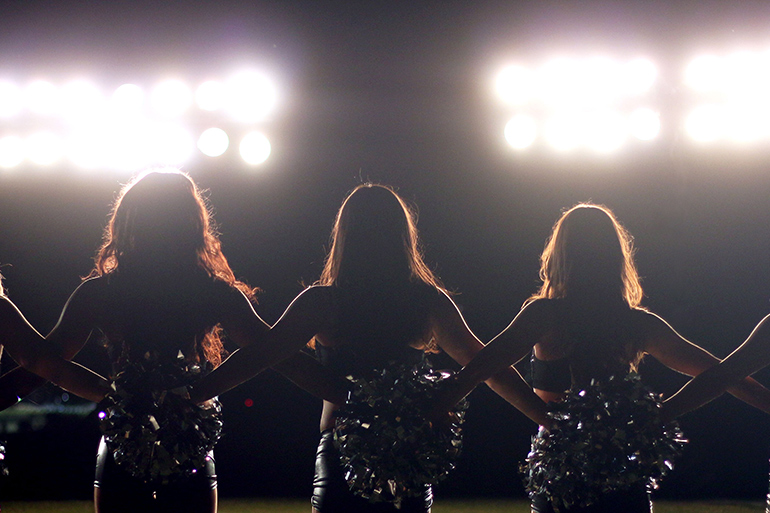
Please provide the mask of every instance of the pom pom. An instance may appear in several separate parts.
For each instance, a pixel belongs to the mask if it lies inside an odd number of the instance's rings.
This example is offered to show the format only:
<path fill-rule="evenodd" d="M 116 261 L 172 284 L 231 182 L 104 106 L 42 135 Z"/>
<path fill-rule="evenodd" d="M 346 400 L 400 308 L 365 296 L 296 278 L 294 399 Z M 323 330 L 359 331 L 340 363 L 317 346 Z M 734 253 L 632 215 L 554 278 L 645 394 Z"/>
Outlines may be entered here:
<path fill-rule="evenodd" d="M 0 441 L 0 476 L 5 476 L 9 475 L 9 471 L 6 462 L 6 451 L 5 442 Z"/>
<path fill-rule="evenodd" d="M 216 399 L 203 406 L 191 402 L 184 386 L 201 377 L 201 366 L 184 361 L 182 354 L 174 363 L 159 363 L 154 355 L 148 353 L 143 361 L 131 364 L 117 375 L 112 384 L 113 392 L 108 395 L 100 406 L 100 427 L 116 463 L 128 473 L 149 483 L 161 484 L 191 476 L 204 467 L 211 451 L 222 433 L 221 404 Z"/>
<path fill-rule="evenodd" d="M 608 492 L 626 489 L 644 483 L 649 490 L 656 489 L 660 481 L 673 467 L 673 462 L 681 453 L 684 445 L 687 441 L 676 422 L 663 425 L 660 419 L 660 397 L 643 384 L 637 374 L 631 373 L 623 377 L 613 377 L 601 382 L 592 381 L 590 386 L 582 390 L 575 389 L 568 391 L 563 402 L 550 404 L 549 417 L 554 421 L 550 432 L 542 428 L 532 440 L 532 448 L 522 469 L 526 488 L 530 495 L 546 495 L 556 509 L 588 506 Z"/>
<path fill-rule="evenodd" d="M 373 502 L 387 501 L 399 506 L 404 498 L 424 495 L 426 485 L 436 484 L 454 468 L 462 446 L 462 425 L 468 402 L 463 400 L 456 408 L 454 417 L 448 425 L 435 428 L 423 415 L 430 410 L 433 399 L 453 372 L 433 370 L 428 362 L 424 360 L 416 365 L 401 364 L 376 371 L 367 378 L 347 377 L 353 383 L 346 405 L 338 410 L 334 438 L 340 452 L 345 478 L 352 492 Z"/>

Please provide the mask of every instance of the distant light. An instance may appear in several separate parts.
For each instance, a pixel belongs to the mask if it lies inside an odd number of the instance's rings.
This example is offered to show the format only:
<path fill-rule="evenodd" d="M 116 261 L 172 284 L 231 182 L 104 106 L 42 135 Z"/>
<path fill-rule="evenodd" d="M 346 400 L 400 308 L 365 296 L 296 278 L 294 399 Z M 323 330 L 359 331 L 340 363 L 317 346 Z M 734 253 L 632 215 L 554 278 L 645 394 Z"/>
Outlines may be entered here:
<path fill-rule="evenodd" d="M 211 157 L 217 157 L 223 154 L 229 146 L 229 139 L 227 133 L 223 130 L 219 128 L 209 128 L 200 135 L 197 145 L 200 151 L 204 154 Z"/>
<path fill-rule="evenodd" d="M 250 408 L 254 405 L 254 401 L 252 399 L 248 398 L 244 401 L 244 405 L 248 408 Z"/>
<path fill-rule="evenodd" d="M 25 152 L 24 140 L 16 136 L 7 136 L 0 138 L 0 167 L 7 168 L 11 168 L 17 166 L 24 160 Z"/>
<path fill-rule="evenodd" d="M 659 134 L 661 129 L 660 114 L 648 108 L 638 108 L 631 113 L 629 117 L 629 131 L 632 136 L 640 140 L 648 141 L 656 138 Z"/>
<path fill-rule="evenodd" d="M 225 105 L 226 101 L 227 92 L 224 84 L 218 81 L 206 81 L 197 88 L 195 95 L 196 102 L 199 108 L 206 111 L 215 111 L 221 109 Z"/>
<path fill-rule="evenodd" d="M 583 136 L 587 145 L 594 150 L 602 153 L 606 153 L 614 151 L 620 148 L 626 140 L 627 134 L 627 127 L 618 113 L 613 111 L 600 111 L 587 116 Z"/>
<path fill-rule="evenodd" d="M 165 117 L 174 117 L 182 114 L 191 106 L 193 95 L 189 88 L 182 82 L 178 80 L 167 80 L 157 85 L 151 93 L 151 105 L 159 114 Z"/>
<path fill-rule="evenodd" d="M 545 137 L 548 143 L 555 149 L 559 151 L 567 151 L 575 148 L 580 144 L 583 127 L 580 120 L 575 116 L 567 116 L 566 115 L 552 118 L 546 122 L 545 129 Z"/>
<path fill-rule="evenodd" d="M 264 120 L 274 107 L 277 99 L 275 87 L 269 79 L 263 75 L 255 72 L 245 72 L 237 75 L 227 82 L 227 109 L 233 118 L 242 122 L 256 122 Z"/>
<path fill-rule="evenodd" d="M 240 154 L 244 161 L 249 164 L 256 165 L 263 163 L 268 159 L 271 153 L 271 145 L 266 136 L 259 132 L 251 132 L 244 137 L 241 142 L 239 148 Z"/>
<path fill-rule="evenodd" d="M 103 97 L 101 91 L 92 83 L 83 80 L 79 80 L 68 83 L 61 88 L 60 97 L 61 104 L 60 109 L 61 113 L 71 122 L 77 123 L 82 122 L 92 122 L 95 117 L 103 113 Z"/>
<path fill-rule="evenodd" d="M 576 96 L 578 96 L 574 87 L 577 74 L 578 64 L 575 60 L 564 58 L 557 58 L 547 62 L 538 70 L 540 90 L 540 95 L 547 106 L 551 108 L 557 108 L 568 107 L 574 105 Z"/>
<path fill-rule="evenodd" d="M 701 142 L 711 142 L 720 139 L 725 135 L 724 130 L 729 121 L 729 117 L 725 108 L 718 105 L 704 105 L 694 109 L 687 117 L 685 123 L 685 131 L 695 140 Z"/>
<path fill-rule="evenodd" d="M 0 118 L 9 118 L 17 114 L 22 110 L 24 103 L 22 92 L 20 87 L 8 81 L 0 81 Z"/>
<path fill-rule="evenodd" d="M 537 135 L 537 126 L 535 120 L 530 116 L 524 114 L 520 114 L 513 117 L 506 125 L 504 131 L 504 135 L 507 142 L 515 149 L 524 149 L 532 145 Z"/>
<path fill-rule="evenodd" d="M 530 70 L 521 66 L 513 65 L 505 68 L 501 71 L 497 78 L 495 87 L 498 95 L 506 102 L 513 105 L 518 105 L 525 104 L 533 98 L 536 88 L 536 78 L 534 73 Z"/>
<path fill-rule="evenodd" d="M 68 402 L 70 398 L 69 394 L 65 392 L 61 394 L 61 400 L 64 402 Z"/>
<path fill-rule="evenodd" d="M 98 414 L 98 418 L 100 419 L 104 419 L 106 416 L 106 412 L 102 411 L 101 410 Z"/>
<path fill-rule="evenodd" d="M 632 94 L 642 94 L 648 92 L 652 87 L 657 77 L 657 70 L 654 64 L 648 60 L 643 58 L 639 58 L 628 62 L 624 65 L 621 71 L 620 83 L 625 92 Z"/>
<path fill-rule="evenodd" d="M 145 98 L 145 94 L 142 88 L 134 84 L 127 83 L 122 85 L 115 90 L 111 98 L 111 105 L 116 112 L 122 115 L 126 114 L 134 116 L 138 115 L 144 105 Z"/>
<path fill-rule="evenodd" d="M 57 88 L 49 82 L 41 80 L 37 80 L 29 84 L 25 89 L 24 93 L 26 104 L 30 111 L 42 115 L 50 115 L 56 112 L 59 106 L 59 92 Z"/>
<path fill-rule="evenodd" d="M 39 132 L 27 138 L 26 143 L 26 152 L 29 159 L 33 162 L 40 165 L 50 165 L 57 161 L 63 156 L 64 150 L 64 146 L 62 140 L 53 133 L 44 131 L 45 132 Z"/>

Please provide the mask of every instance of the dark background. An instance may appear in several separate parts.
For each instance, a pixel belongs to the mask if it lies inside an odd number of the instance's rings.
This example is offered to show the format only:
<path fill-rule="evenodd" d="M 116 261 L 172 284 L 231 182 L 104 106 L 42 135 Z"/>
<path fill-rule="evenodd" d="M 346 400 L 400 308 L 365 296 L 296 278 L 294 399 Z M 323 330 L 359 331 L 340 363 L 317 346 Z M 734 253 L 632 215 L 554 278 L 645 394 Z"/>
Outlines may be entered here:
<path fill-rule="evenodd" d="M 276 114 L 263 128 L 273 142 L 273 156 L 262 166 L 248 169 L 236 157 L 196 158 L 184 167 L 210 194 L 226 253 L 238 276 L 263 289 L 258 310 L 268 322 L 274 322 L 295 294 L 318 277 L 335 212 L 347 192 L 364 179 L 390 184 L 418 206 L 427 259 L 456 296 L 470 325 L 484 341 L 503 329 L 537 285 L 538 257 L 549 230 L 563 208 L 588 199 L 609 205 L 635 236 L 647 305 L 685 335 L 720 356 L 728 354 L 770 309 L 768 154 L 765 148 L 733 145 L 695 146 L 684 137 L 681 121 L 687 99 L 680 89 L 682 67 L 699 51 L 726 53 L 737 48 L 766 49 L 770 33 L 770 6 L 763 2 L 508 2 L 163 2 L 63 2 L 3 1 L 0 16 L 0 77 L 23 82 L 39 77 L 59 81 L 83 74 L 108 87 L 175 74 L 199 82 L 250 64 L 275 76 L 282 96 Z M 507 115 L 491 93 L 494 74 L 509 61 L 538 64 L 555 51 L 577 56 L 598 52 L 622 58 L 648 56 L 661 68 L 657 93 L 664 127 L 660 139 L 607 157 L 576 152 L 557 156 L 541 149 L 519 154 L 506 147 L 501 134 Z M 114 194 L 131 175 L 108 171 L 84 172 L 63 165 L 51 168 L 24 167 L 0 171 L 0 262 L 10 296 L 40 331 L 50 330 L 70 292 L 88 271 Z M 320 403 L 268 372 L 224 397 L 227 431 L 217 450 L 221 496 L 309 496 Z M 766 494 L 769 418 L 727 396 L 684 418 L 681 423 L 692 441 L 677 469 L 656 496 L 684 498 L 735 497 L 759 499 Z M 50 417 L 44 430 L 7 434 L 12 475 L 1 485 L 5 498 L 89 498 L 97 433 L 95 418 Z M 461 467 L 438 489 L 438 496 L 523 496 L 516 468 L 526 454 L 534 425 L 483 387 L 472 394 Z M 641 369 L 646 381 L 665 394 L 676 390 L 685 380 L 648 359 Z M 87 348 L 79 360 L 97 367 L 103 359 L 97 348 Z"/>

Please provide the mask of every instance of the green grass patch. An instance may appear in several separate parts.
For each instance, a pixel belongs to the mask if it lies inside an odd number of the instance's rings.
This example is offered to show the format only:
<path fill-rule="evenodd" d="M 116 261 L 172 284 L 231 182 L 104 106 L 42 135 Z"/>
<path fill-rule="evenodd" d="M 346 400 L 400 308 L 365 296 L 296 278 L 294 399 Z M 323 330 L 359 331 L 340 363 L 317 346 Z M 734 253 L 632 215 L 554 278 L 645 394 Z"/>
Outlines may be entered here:
<path fill-rule="evenodd" d="M 757 502 L 729 501 L 715 501 L 711 502 L 655 502 L 654 513 L 764 513 L 764 504 Z M 282 499 L 262 499 L 258 500 L 244 499 L 242 500 L 223 500 L 220 504 L 219 513 L 310 513 L 310 500 Z M 529 504 L 524 501 L 512 501 L 480 499 L 478 500 L 448 501 L 438 501 L 433 509 L 433 513 L 530 513 Z M 89 501 L 65 501 L 63 502 L 5 502 L 0 504 L 2 513 L 93 513 L 93 504 Z"/>

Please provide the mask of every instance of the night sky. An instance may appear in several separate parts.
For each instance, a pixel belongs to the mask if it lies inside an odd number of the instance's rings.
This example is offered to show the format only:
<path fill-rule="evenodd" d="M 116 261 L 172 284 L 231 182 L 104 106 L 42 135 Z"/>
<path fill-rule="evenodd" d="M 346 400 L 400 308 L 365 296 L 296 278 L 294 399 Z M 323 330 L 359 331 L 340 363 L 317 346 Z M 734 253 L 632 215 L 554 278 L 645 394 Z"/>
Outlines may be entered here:
<path fill-rule="evenodd" d="M 250 169 L 234 158 L 195 158 L 183 167 L 209 194 L 227 256 L 238 277 L 261 289 L 258 312 L 273 323 L 291 299 L 319 275 L 334 215 L 347 191 L 366 180 L 393 185 L 417 207 L 427 260 L 453 292 L 469 324 L 484 341 L 505 327 L 537 285 L 538 256 L 551 227 L 563 208 L 588 199 L 610 206 L 635 237 L 648 307 L 668 320 L 680 333 L 721 357 L 729 353 L 770 310 L 769 155 L 766 149 L 735 145 L 698 147 L 685 139 L 680 120 L 684 105 L 680 74 L 687 60 L 702 50 L 766 49 L 770 40 L 770 4 L 763 2 L 615 2 L 226 2 L 72 2 L 17 1 L 0 3 L 0 77 L 23 82 L 40 77 L 60 81 L 82 74 L 110 88 L 127 81 L 153 81 L 171 74 L 197 82 L 252 65 L 275 77 L 282 95 L 276 112 L 261 128 L 272 137 L 273 154 L 264 165 Z M 621 57 L 647 56 L 660 67 L 663 132 L 657 141 L 616 155 L 516 153 L 506 146 L 501 133 L 506 117 L 492 93 L 492 79 L 501 66 L 515 60 L 538 63 L 555 52 L 581 55 L 600 52 Z M 90 268 L 113 197 L 131 173 L 83 171 L 65 166 L 0 169 L 0 265 L 10 297 L 41 332 L 51 329 L 67 297 Z M 309 495 L 320 403 L 269 372 L 224 397 L 227 431 L 216 452 L 222 496 Z M 727 396 L 684 418 L 681 423 L 692 441 L 676 471 L 656 497 L 738 497 L 762 500 L 767 489 L 770 418 Z M 438 491 L 438 498 L 452 495 L 523 496 L 515 466 L 525 455 L 535 426 L 485 388 L 473 392 L 462 465 Z M 98 434 L 94 417 L 52 420 L 43 431 L 6 436 L 19 464 L 4 494 L 56 498 L 89 497 Z M 641 366 L 644 379 L 662 393 L 674 392 L 685 380 L 650 360 Z M 104 364 L 99 349 L 92 346 L 77 359 L 96 366 Z M 770 386 L 770 371 L 756 376 Z M 0 124 L 0 136 L 15 128 Z M 39 482 L 52 485 L 40 495 Z"/>

